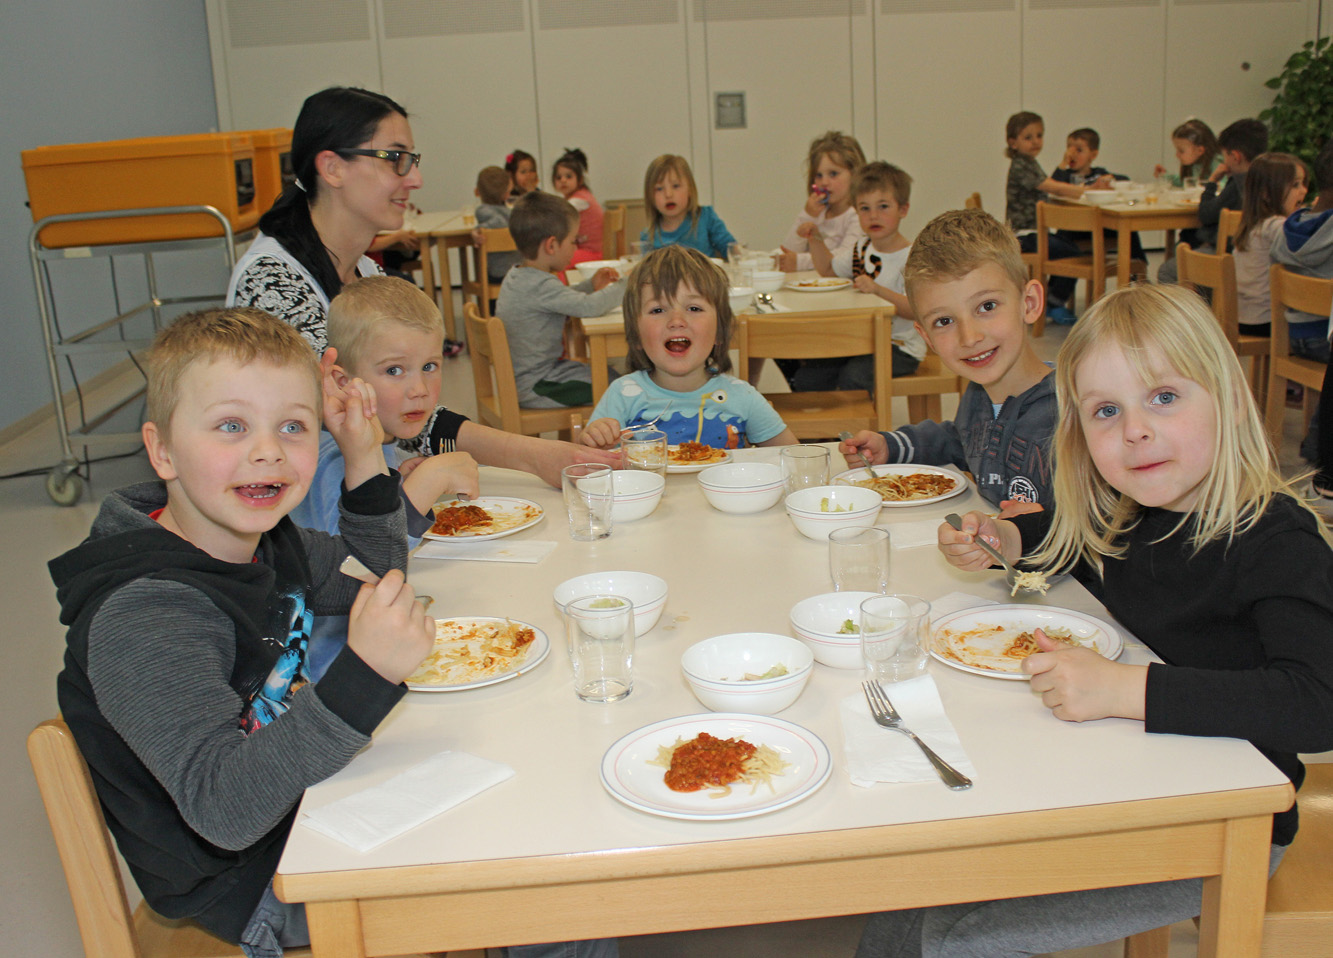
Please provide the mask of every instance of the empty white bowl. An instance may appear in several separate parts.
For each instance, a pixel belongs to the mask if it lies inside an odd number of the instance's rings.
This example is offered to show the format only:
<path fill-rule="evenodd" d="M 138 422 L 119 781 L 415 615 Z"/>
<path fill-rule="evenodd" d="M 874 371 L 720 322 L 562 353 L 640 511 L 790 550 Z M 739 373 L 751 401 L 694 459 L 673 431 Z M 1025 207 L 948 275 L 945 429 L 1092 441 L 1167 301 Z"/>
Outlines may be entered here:
<path fill-rule="evenodd" d="M 725 513 L 740 515 L 762 512 L 775 505 L 783 496 L 784 482 L 780 466 L 774 463 L 758 462 L 733 462 L 710 467 L 698 473 L 698 482 L 707 501 L 715 508 Z"/>
<path fill-rule="evenodd" d="M 668 591 L 666 580 L 654 575 L 635 571 L 612 571 L 586 574 L 566 580 L 555 588 L 553 596 L 555 603 L 562 613 L 566 604 L 576 598 L 590 595 L 609 594 L 623 596 L 631 601 L 634 606 L 636 636 L 641 636 L 653 628 L 658 621 L 666 602 Z"/>
<path fill-rule="evenodd" d="M 623 275 L 626 271 L 624 260 L 598 260 L 581 262 L 575 265 L 583 280 L 591 280 L 598 270 L 604 268 L 610 268 L 615 269 Z"/>
<path fill-rule="evenodd" d="M 728 296 L 733 313 L 737 313 L 748 307 L 752 304 L 755 293 L 754 287 L 730 287 Z"/>
<path fill-rule="evenodd" d="M 757 270 L 753 273 L 755 290 L 760 293 L 770 293 L 780 289 L 786 280 L 786 274 L 780 271 L 772 270 Z"/>
<path fill-rule="evenodd" d="M 867 528 L 874 525 L 879 516 L 883 500 L 877 491 L 857 486 L 818 486 L 798 490 L 787 496 L 785 502 L 788 515 L 802 534 L 817 541 L 826 541 L 833 530 L 841 528 Z M 822 506 L 827 505 L 827 512 Z"/>
<path fill-rule="evenodd" d="M 1118 191 L 1111 189 L 1087 189 L 1082 195 L 1084 200 L 1095 205 L 1102 206 L 1118 201 L 1120 199 L 1120 195 Z"/>
<path fill-rule="evenodd" d="M 613 523 L 632 521 L 646 517 L 654 511 L 662 496 L 665 484 L 665 477 L 655 472 L 623 469 L 612 472 L 613 500 L 612 509 Z"/>
<path fill-rule="evenodd" d="M 802 600 L 792 607 L 789 617 L 793 633 L 810 648 L 816 661 L 834 668 L 861 669 L 863 665 L 859 631 L 850 634 L 838 632 L 849 619 L 860 630 L 860 603 L 878 593 L 848 591 L 822 594 Z"/>
<path fill-rule="evenodd" d="M 691 689 L 698 699 L 711 711 L 756 714 L 774 714 L 792 705 L 801 694 L 811 674 L 814 658 L 811 648 L 787 636 L 765 633 L 733 633 L 710 638 L 688 647 L 681 659 L 682 670 Z M 787 674 L 768 679 L 744 680 L 746 674 L 763 675 L 779 663 L 787 669 Z"/>

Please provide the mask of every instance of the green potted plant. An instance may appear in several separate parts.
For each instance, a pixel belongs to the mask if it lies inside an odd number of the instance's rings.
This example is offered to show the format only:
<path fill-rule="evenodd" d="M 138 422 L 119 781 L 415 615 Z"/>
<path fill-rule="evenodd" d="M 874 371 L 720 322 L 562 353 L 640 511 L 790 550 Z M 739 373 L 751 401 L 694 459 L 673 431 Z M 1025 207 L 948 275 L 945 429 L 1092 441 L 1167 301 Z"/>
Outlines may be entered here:
<path fill-rule="evenodd" d="M 1259 114 L 1259 119 L 1269 125 L 1271 150 L 1291 153 L 1303 160 L 1309 167 L 1333 129 L 1333 50 L 1329 49 L 1330 38 L 1326 36 L 1314 41 L 1308 41 L 1288 59 L 1280 75 L 1267 81 L 1266 86 L 1278 91 L 1272 106 Z"/>

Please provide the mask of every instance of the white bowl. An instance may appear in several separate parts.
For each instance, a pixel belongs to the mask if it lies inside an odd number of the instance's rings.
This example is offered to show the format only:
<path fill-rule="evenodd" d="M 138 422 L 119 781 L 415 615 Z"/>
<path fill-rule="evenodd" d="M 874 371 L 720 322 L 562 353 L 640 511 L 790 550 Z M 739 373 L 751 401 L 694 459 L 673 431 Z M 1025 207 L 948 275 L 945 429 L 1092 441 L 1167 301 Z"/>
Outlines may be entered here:
<path fill-rule="evenodd" d="M 757 270 L 753 273 L 755 290 L 760 293 L 771 293 L 781 288 L 786 280 L 786 274 L 780 271 L 772 270 Z"/>
<path fill-rule="evenodd" d="M 1139 186 L 1137 187 L 1118 191 L 1117 202 L 1136 203 L 1143 202 L 1148 195 L 1149 191 L 1147 187 Z"/>
<path fill-rule="evenodd" d="M 862 669 L 863 663 L 859 632 L 849 634 L 837 632 L 849 618 L 859 629 L 860 603 L 878 593 L 849 591 L 822 594 L 802 600 L 793 606 L 789 616 L 791 627 L 795 635 L 809 646 L 816 661 L 831 667 L 846 669 Z"/>
<path fill-rule="evenodd" d="M 624 469 L 612 472 L 613 500 L 612 509 L 613 523 L 632 521 L 646 517 L 654 511 L 662 496 L 665 484 L 664 475 L 649 471 Z"/>
<path fill-rule="evenodd" d="M 583 280 L 591 280 L 598 270 L 604 268 L 613 268 L 623 275 L 625 271 L 625 264 L 623 260 L 616 260 L 596 260 L 577 263 L 575 267 L 579 272 Z"/>
<path fill-rule="evenodd" d="M 707 501 L 715 508 L 725 513 L 740 515 L 752 514 L 764 511 L 772 507 L 783 497 L 784 482 L 780 466 L 774 463 L 760 462 L 734 462 L 709 467 L 698 474 L 698 482 Z"/>
<path fill-rule="evenodd" d="M 883 500 L 878 492 L 858 486 L 818 486 L 798 490 L 787 496 L 785 502 L 788 515 L 802 534 L 817 541 L 826 541 L 833 530 L 841 528 L 867 528 L 874 525 L 879 516 Z M 826 499 L 830 511 L 823 511 L 820 504 Z M 845 511 L 832 511 L 840 507 Z"/>
<path fill-rule="evenodd" d="M 754 287 L 729 287 L 729 300 L 733 313 L 737 313 L 748 307 L 752 304 L 755 293 Z"/>
<path fill-rule="evenodd" d="M 555 587 L 553 596 L 555 603 L 562 613 L 566 604 L 576 598 L 589 595 L 612 594 L 627 597 L 634 606 L 636 636 L 641 636 L 653 628 L 658 621 L 667 600 L 668 588 L 665 580 L 652 574 L 633 571 L 609 571 L 576 576 Z"/>
<path fill-rule="evenodd" d="M 711 711 L 756 714 L 774 714 L 792 705 L 801 694 L 812 672 L 814 657 L 810 648 L 789 636 L 764 633 L 733 633 L 710 638 L 688 647 L 681 659 L 682 670 L 691 689 L 698 699 Z M 762 675 L 779 663 L 787 668 L 787 674 L 769 679 L 744 681 L 745 673 Z"/>
<path fill-rule="evenodd" d="M 1087 189 L 1082 195 L 1084 200 L 1094 205 L 1103 206 L 1120 200 L 1120 193 L 1112 189 Z"/>

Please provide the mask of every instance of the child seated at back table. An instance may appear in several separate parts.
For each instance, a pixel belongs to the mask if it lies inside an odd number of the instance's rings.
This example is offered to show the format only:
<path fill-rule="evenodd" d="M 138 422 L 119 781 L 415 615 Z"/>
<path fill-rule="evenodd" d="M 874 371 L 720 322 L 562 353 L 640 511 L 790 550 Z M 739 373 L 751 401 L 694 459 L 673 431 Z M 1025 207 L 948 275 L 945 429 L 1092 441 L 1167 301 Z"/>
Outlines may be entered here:
<path fill-rule="evenodd" d="M 580 148 L 568 150 L 552 165 L 552 186 L 578 211 L 580 219 L 577 242 L 578 249 L 571 260 L 572 264 L 603 259 L 603 234 L 604 212 L 587 183 L 588 158 Z"/>
<path fill-rule="evenodd" d="M 308 344 L 293 327 L 257 309 L 207 310 L 181 317 L 159 334 L 148 356 L 148 407 L 142 438 L 159 478 L 108 495 L 86 541 L 50 564 L 68 631 L 65 664 L 57 688 L 60 708 L 92 773 L 108 826 L 148 904 L 167 918 L 190 918 L 251 954 L 280 955 L 279 945 L 306 944 L 304 906 L 279 903 L 269 887 L 303 791 L 347 765 L 406 691 L 401 683 L 433 647 L 435 628 L 402 576 L 408 550 L 396 480 L 385 464 L 363 384 L 321 392 L 319 365 Z M 341 537 L 300 529 L 287 518 L 314 480 L 322 404 L 324 422 L 343 450 L 347 462 Z M 309 681 L 305 662 L 311 615 L 350 612 L 349 642 L 317 685 Z M 337 571 L 350 553 L 383 577 L 377 586 L 363 585 Z"/>
<path fill-rule="evenodd" d="M 898 229 L 909 208 L 911 177 L 896 166 L 877 160 L 858 169 L 852 188 L 853 203 L 864 237 L 833 256 L 814 222 L 804 223 L 797 230 L 807 238 L 814 266 L 821 275 L 849 278 L 858 291 L 878 296 L 893 306 L 891 368 L 893 377 L 908 376 L 915 372 L 926 353 L 926 344 L 916 329 L 912 307 L 904 292 L 903 271 L 912 243 Z M 790 379 L 793 391 L 874 389 L 874 355 L 845 358 L 805 360 Z"/>
<path fill-rule="evenodd" d="M 747 383 L 728 374 L 731 366 L 729 353 L 733 318 L 725 272 L 698 251 L 673 245 L 646 255 L 628 277 L 623 309 L 631 373 L 613 382 L 599 401 L 581 438 L 586 445 L 607 449 L 619 443 L 622 432 L 654 421 L 672 444 L 696 440 L 716 448 L 796 444 L 796 437 L 762 395 Z"/>
<path fill-rule="evenodd" d="M 1100 135 L 1092 128 L 1079 128 L 1069 134 L 1066 141 L 1066 151 L 1060 165 L 1051 174 L 1054 180 L 1095 189 L 1110 188 L 1115 180 L 1128 180 L 1126 176 L 1111 173 L 1105 168 L 1094 165 L 1100 150 Z M 1082 231 L 1058 230 L 1056 235 L 1073 243 L 1082 244 L 1090 241 L 1090 233 Z M 1137 232 L 1131 232 L 1131 258 L 1142 261 L 1146 258 Z M 1105 229 L 1104 233 L 1108 243 L 1108 248 L 1114 251 L 1118 238 L 1115 230 Z"/>
<path fill-rule="evenodd" d="M 1153 173 L 1155 177 L 1167 176 L 1174 187 L 1182 187 L 1187 179 L 1193 179 L 1201 183 L 1207 180 L 1222 161 L 1216 137 L 1206 123 L 1196 118 L 1189 118 L 1173 130 L 1171 137 L 1175 155 L 1180 165 L 1178 173 L 1170 173 L 1162 164 L 1155 164 Z"/>
<path fill-rule="evenodd" d="M 639 234 L 646 250 L 679 244 L 703 252 L 706 257 L 727 258 L 730 245 L 737 242 L 713 208 L 699 205 L 698 191 L 689 165 L 683 156 L 666 154 L 658 157 L 650 164 L 645 175 L 645 208 L 649 216 L 649 225 Z"/>
<path fill-rule="evenodd" d="M 973 473 L 982 496 L 1006 510 L 1005 514 L 1049 506 L 1052 500 L 1050 443 L 1057 420 L 1052 370 L 1035 355 L 1027 329 L 1042 314 L 1042 286 L 1029 278 L 1016 239 L 1008 229 L 982 210 L 957 210 L 937 216 L 918 234 L 904 268 L 906 291 L 916 315 L 916 328 L 948 369 L 969 381 L 953 422 L 926 421 L 885 433 L 862 431 L 838 447 L 851 467 L 859 466 L 858 449 L 874 463 L 905 462 L 954 466 Z"/>
<path fill-rule="evenodd" d="M 523 261 L 506 275 L 497 299 L 496 313 L 501 319 L 508 335 L 520 406 L 551 409 L 592 403 L 591 373 L 588 364 L 562 358 L 565 317 L 570 316 L 586 318 L 604 315 L 620 302 L 624 290 L 615 269 L 600 268 L 591 279 L 566 287 L 555 274 L 568 269 L 575 251 L 580 215 L 564 198 L 532 190 L 515 204 L 509 227 Z"/>
<path fill-rule="evenodd" d="M 836 255 L 862 238 L 853 200 L 852 185 L 856 173 L 866 162 L 864 153 L 858 141 L 852 136 L 836 131 L 830 131 L 810 143 L 807 161 L 807 183 L 808 195 L 804 208 L 782 244 L 782 249 L 776 267 L 783 272 L 795 272 L 814 268 L 807 239 L 800 231 L 805 224 L 814 224 L 828 249 Z"/>
<path fill-rule="evenodd" d="M 474 233 L 474 243 L 479 246 L 481 242 L 480 229 L 508 229 L 512 209 L 506 203 L 511 182 L 510 175 L 501 167 L 489 166 L 479 172 L 474 193 L 482 202 L 476 209 L 478 231 Z M 487 266 L 488 280 L 495 285 L 501 283 L 508 270 L 520 261 L 520 255 L 515 251 L 487 253 Z"/>
<path fill-rule="evenodd" d="M 1035 631 L 1040 650 L 1021 663 L 1031 688 L 1056 719 L 1071 722 L 1116 718 L 1141 722 L 1145 733 L 1243 738 L 1249 741 L 1299 788 L 1306 774 L 1298 754 L 1333 747 L 1333 552 L 1328 531 L 1282 477 L 1241 367 L 1215 318 L 1194 293 L 1176 286 L 1140 285 L 1116 290 L 1095 305 L 1064 341 L 1057 364 L 1059 406 L 1055 509 L 1006 521 L 972 511 L 963 517 L 961 532 L 941 524 L 938 547 L 952 565 L 975 572 L 992 564 L 974 541 L 983 536 L 1013 562 L 1039 548 L 1030 561 L 1040 568 L 1069 570 L 1102 600 L 1110 614 L 1162 660 L 1149 665 L 1117 663 L 1083 647 L 1069 647 Z M 1194 878 L 884 913 L 869 918 L 857 958 L 910 954 L 1012 958 L 1108 942 L 1200 915 L 1204 879 Z M 1272 817 L 1268 873 L 1275 871 L 1299 827 L 1296 805 Z"/>
<path fill-rule="evenodd" d="M 1301 206 L 1307 193 L 1304 164 L 1296 157 L 1283 153 L 1264 153 L 1255 158 L 1246 175 L 1242 203 L 1242 215 L 1234 243 L 1234 261 L 1239 329 L 1244 334 L 1268 336 L 1271 330 L 1271 303 L 1269 271 L 1272 263 L 1270 252 L 1275 239 L 1280 235 L 1284 220 Z M 1307 330 L 1298 330 L 1294 339 L 1302 340 L 1309 337 Z M 1325 345 L 1321 352 L 1326 359 L 1328 353 Z"/>

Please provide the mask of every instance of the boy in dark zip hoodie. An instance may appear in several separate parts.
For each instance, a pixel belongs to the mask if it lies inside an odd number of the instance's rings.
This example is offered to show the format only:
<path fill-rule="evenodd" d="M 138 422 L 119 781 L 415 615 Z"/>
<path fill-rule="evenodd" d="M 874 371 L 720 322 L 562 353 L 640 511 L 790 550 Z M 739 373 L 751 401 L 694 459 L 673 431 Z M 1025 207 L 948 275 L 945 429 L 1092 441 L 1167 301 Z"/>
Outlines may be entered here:
<path fill-rule="evenodd" d="M 346 765 L 405 692 L 402 682 L 434 645 L 434 625 L 403 580 L 407 540 L 397 476 L 386 467 L 374 421 L 374 394 L 357 380 L 340 391 L 320 368 L 309 346 L 292 327 L 257 309 L 225 309 L 189 314 L 161 331 L 148 357 L 148 410 L 142 438 L 159 479 L 113 492 L 104 502 L 87 540 L 50 564 L 68 634 L 64 669 L 58 678 L 58 705 L 87 761 L 109 827 L 147 902 L 167 918 L 190 918 L 254 956 L 281 955 L 281 946 L 308 942 L 303 906 L 277 902 L 270 884 L 303 791 Z M 305 494 L 316 470 L 321 412 L 325 427 L 337 438 L 348 464 L 340 538 L 298 528 L 286 516 Z M 350 612 L 349 643 L 316 685 L 307 681 L 306 652 L 312 615 Z M 337 570 L 350 553 L 383 577 L 377 586 L 363 586 Z"/>

